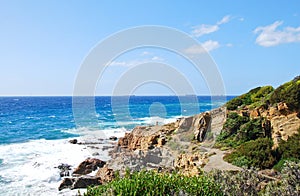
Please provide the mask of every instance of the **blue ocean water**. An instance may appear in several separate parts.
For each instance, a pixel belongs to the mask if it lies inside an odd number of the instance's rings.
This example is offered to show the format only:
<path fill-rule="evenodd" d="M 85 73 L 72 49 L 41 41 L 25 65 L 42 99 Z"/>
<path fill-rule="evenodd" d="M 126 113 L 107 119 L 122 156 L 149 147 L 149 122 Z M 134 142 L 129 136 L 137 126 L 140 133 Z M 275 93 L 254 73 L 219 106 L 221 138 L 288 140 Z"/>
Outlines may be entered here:
<path fill-rule="evenodd" d="M 76 134 L 66 131 L 77 127 L 74 121 L 72 107 L 72 97 L 0 97 L 0 144 L 5 144 L 23 142 L 40 139 L 52 140 L 68 138 L 77 136 L 81 133 Z M 186 116 L 193 115 L 196 107 L 198 107 L 200 112 L 206 111 L 220 106 L 224 104 L 224 100 L 229 100 L 233 96 L 223 97 L 214 97 L 213 103 L 211 96 L 201 96 L 197 97 L 199 104 L 198 106 L 193 103 L 189 103 L 188 99 L 183 104 L 177 96 L 130 96 L 128 105 L 115 103 L 112 108 L 112 97 L 95 97 L 95 106 L 97 115 L 98 123 L 95 128 L 101 129 L 116 128 L 122 126 L 127 129 L 130 129 L 137 125 L 146 124 L 145 118 L 148 118 L 154 115 L 163 118 L 173 118 L 179 116 Z M 126 116 L 122 116 L 122 112 L 125 106 L 129 109 L 130 117 Z M 125 98 L 119 97 L 119 102 L 122 103 Z M 183 106 L 186 109 L 182 111 Z M 116 121 L 121 122 L 117 124 Z M 118 113 L 116 118 L 116 112 Z"/>

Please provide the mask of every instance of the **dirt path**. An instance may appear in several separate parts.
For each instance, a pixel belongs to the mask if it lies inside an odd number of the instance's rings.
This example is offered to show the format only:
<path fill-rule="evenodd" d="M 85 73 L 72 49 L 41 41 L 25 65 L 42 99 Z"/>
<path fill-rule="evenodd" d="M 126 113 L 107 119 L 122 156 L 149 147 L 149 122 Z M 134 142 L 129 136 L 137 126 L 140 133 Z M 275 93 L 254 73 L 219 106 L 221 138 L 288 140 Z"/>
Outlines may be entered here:
<path fill-rule="evenodd" d="M 218 149 L 211 148 L 213 149 L 207 149 L 209 153 L 215 152 L 216 154 L 209 157 L 209 162 L 204 166 L 203 170 L 207 172 L 212 170 L 215 169 L 224 170 L 228 170 L 235 171 L 240 170 L 242 169 L 229 163 L 224 161 L 223 159 L 224 155 L 225 152 Z"/>

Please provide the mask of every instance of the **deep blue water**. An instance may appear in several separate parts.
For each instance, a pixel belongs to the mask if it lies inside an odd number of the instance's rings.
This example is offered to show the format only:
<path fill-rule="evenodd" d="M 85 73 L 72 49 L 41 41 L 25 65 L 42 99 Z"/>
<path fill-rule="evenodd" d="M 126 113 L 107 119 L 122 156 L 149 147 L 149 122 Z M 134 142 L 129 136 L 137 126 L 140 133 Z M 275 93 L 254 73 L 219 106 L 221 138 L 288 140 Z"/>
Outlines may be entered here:
<path fill-rule="evenodd" d="M 80 135 L 67 130 L 75 129 L 79 126 L 74 119 L 72 105 L 72 97 L 0 97 L 0 144 L 4 144 L 24 142 L 31 140 L 45 139 L 49 140 L 62 139 Z M 157 116 L 163 118 L 172 118 L 180 116 L 186 116 L 195 114 L 197 109 L 201 112 L 213 109 L 224 104 L 226 100 L 233 98 L 232 96 L 225 97 L 214 97 L 212 102 L 211 96 L 201 96 L 197 97 L 198 103 L 189 102 L 189 97 L 181 98 L 174 96 L 133 96 L 128 98 L 122 97 L 117 97 L 113 99 L 113 103 L 111 97 L 95 97 L 95 103 L 97 124 L 91 123 L 87 113 L 81 116 L 88 122 L 86 126 L 91 126 L 91 128 L 102 130 L 103 129 L 118 128 L 122 127 L 130 129 L 137 125 L 147 124 L 147 118 Z M 129 113 L 123 112 L 128 110 Z"/>

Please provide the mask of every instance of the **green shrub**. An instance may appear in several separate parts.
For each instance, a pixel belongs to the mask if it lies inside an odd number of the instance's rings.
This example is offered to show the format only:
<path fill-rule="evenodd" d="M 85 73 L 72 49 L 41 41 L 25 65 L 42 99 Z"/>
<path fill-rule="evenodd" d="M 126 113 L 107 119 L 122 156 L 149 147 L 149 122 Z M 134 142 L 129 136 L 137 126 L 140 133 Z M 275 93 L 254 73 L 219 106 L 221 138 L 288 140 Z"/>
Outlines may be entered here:
<path fill-rule="evenodd" d="M 247 161 L 243 162 L 248 164 L 244 166 L 250 167 L 261 168 L 259 169 L 272 168 L 276 163 L 276 155 L 274 151 L 272 149 L 273 143 L 271 139 L 267 138 L 260 138 L 258 139 L 249 141 L 239 146 L 230 154 L 225 156 L 224 159 L 225 160 L 229 162 L 234 164 L 239 162 L 240 157 L 244 157 Z"/>
<path fill-rule="evenodd" d="M 279 146 L 278 150 L 280 155 L 282 159 L 288 159 L 292 158 L 300 160 L 300 129 L 299 127 L 298 134 L 292 135 L 294 136 L 289 137 L 287 141 L 282 140 L 279 144 Z"/>
<path fill-rule="evenodd" d="M 280 102 L 285 102 L 291 110 L 300 110 L 300 76 L 298 76 L 291 81 L 284 84 L 275 89 L 270 98 L 270 101 L 272 104 Z"/>
<path fill-rule="evenodd" d="M 265 87 L 260 87 L 256 92 L 251 94 L 251 98 L 252 102 L 256 102 L 262 100 L 260 99 L 264 99 L 267 96 L 272 92 L 274 91 L 274 88 L 271 86 L 263 86 Z"/>
<path fill-rule="evenodd" d="M 262 119 L 253 119 L 241 125 L 239 130 L 237 134 L 237 139 L 242 141 L 244 142 L 252 140 L 254 140 L 260 137 L 264 137 L 264 132 L 262 126 Z"/>
<path fill-rule="evenodd" d="M 234 98 L 226 103 L 226 106 L 228 110 L 236 110 L 237 108 L 243 104 L 243 102 L 241 98 L 239 97 L 235 97 L 237 98 Z"/>
<path fill-rule="evenodd" d="M 162 195 L 214 195 L 222 195 L 220 188 L 214 181 L 206 176 L 199 176 L 189 177 L 185 176 L 175 173 L 171 174 L 167 173 L 159 173 L 152 171 L 143 171 L 139 172 L 135 172 L 122 178 L 117 179 L 107 184 L 96 187 L 89 187 L 87 190 L 86 196 L 107 195 L 124 195 L 128 196 L 139 195 L 157 196 Z"/>

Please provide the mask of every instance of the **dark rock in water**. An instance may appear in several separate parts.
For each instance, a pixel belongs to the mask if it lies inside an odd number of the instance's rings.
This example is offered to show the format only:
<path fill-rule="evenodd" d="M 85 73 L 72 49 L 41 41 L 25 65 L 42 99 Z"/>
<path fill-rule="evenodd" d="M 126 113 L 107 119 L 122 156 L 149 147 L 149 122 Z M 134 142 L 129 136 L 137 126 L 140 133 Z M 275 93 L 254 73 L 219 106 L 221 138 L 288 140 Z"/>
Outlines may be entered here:
<path fill-rule="evenodd" d="M 57 167 L 60 171 L 60 177 L 70 176 L 70 172 L 69 172 L 71 169 L 71 165 L 65 164 L 61 164 Z"/>
<path fill-rule="evenodd" d="M 77 144 L 78 140 L 76 139 L 71 139 L 73 140 L 69 140 L 69 143 L 73 144 Z"/>
<path fill-rule="evenodd" d="M 99 159 L 93 158 L 89 158 L 87 159 L 81 163 L 80 164 L 74 171 L 73 174 L 85 175 L 91 173 L 91 172 L 97 170 L 95 169 L 101 168 L 107 163 Z"/>
<path fill-rule="evenodd" d="M 71 188 L 75 180 L 74 178 L 64 178 L 64 179 L 60 185 L 58 189 L 60 191 L 66 188 Z"/>
<path fill-rule="evenodd" d="M 63 182 L 60 185 L 58 189 L 60 191 L 67 188 L 74 189 L 83 188 L 87 188 L 89 186 L 96 185 L 100 185 L 101 183 L 101 179 L 99 177 L 95 177 L 84 176 L 77 178 L 64 178 Z"/>
<path fill-rule="evenodd" d="M 100 153 L 96 152 L 91 155 L 95 156 L 98 156 L 99 154 Z"/>
<path fill-rule="evenodd" d="M 75 180 L 75 181 L 72 186 L 71 189 L 86 188 L 89 186 L 94 186 L 103 184 L 101 183 L 101 179 L 97 177 L 81 177 L 76 179 Z"/>
<path fill-rule="evenodd" d="M 112 136 L 108 138 L 110 139 L 109 140 L 117 141 L 115 140 L 119 139 L 115 136 Z"/>

